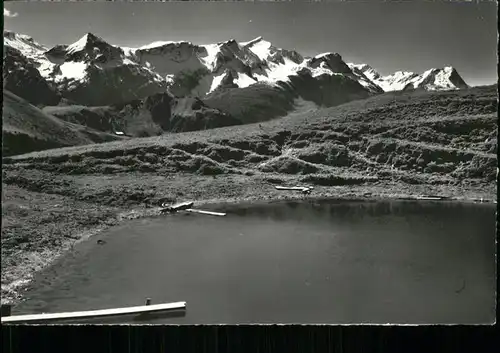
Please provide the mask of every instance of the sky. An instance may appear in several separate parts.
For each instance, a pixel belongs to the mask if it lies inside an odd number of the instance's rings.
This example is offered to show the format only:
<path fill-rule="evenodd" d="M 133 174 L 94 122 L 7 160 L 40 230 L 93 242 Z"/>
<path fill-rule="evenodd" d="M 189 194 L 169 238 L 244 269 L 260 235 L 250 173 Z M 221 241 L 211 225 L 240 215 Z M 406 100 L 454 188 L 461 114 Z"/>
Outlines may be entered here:
<path fill-rule="evenodd" d="M 429 2 L 423 3 L 316 2 L 312 3 L 296 2 L 263 3 L 259 2 L 174 2 L 165 3 L 142 2 L 5 2 L 4 7 L 4 28 L 32 36 L 36 41 L 49 47 L 59 44 L 71 44 L 90 31 L 114 45 L 137 47 L 156 41 L 190 41 L 197 44 L 206 44 L 233 39 L 246 42 L 260 35 L 278 47 L 296 50 L 302 54 L 309 56 L 325 52 L 338 52 L 346 62 L 367 63 L 385 76 L 399 70 L 421 72 L 431 68 L 454 66 L 469 85 L 493 84 L 497 82 L 497 8 L 495 3 L 458 2 L 444 3 Z"/>

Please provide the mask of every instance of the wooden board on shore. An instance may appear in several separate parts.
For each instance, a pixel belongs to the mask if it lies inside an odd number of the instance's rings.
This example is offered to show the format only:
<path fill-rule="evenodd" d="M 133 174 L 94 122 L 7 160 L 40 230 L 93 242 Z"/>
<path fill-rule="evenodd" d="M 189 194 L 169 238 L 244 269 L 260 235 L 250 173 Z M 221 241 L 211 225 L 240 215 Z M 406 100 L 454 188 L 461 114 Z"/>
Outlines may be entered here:
<path fill-rule="evenodd" d="M 414 199 L 419 200 L 427 200 L 432 201 L 443 200 L 443 198 L 441 197 L 422 196 L 418 196 Z"/>
<path fill-rule="evenodd" d="M 169 206 L 162 204 L 162 208 L 163 206 L 162 212 L 175 212 L 188 209 L 192 207 L 194 204 L 194 202 L 192 201 L 187 201 L 189 202 L 184 202 L 176 204 Z"/>
<path fill-rule="evenodd" d="M 314 188 L 310 187 L 300 187 L 302 186 L 294 187 L 289 187 L 279 186 L 275 186 L 276 189 L 279 190 L 300 191 L 304 191 L 303 192 L 312 190 Z"/>
<path fill-rule="evenodd" d="M 398 197 L 398 199 L 402 200 L 429 201 L 441 201 L 450 200 L 450 197 L 444 196 L 406 196 L 404 197 Z"/>
<path fill-rule="evenodd" d="M 226 213 L 215 212 L 211 211 L 207 211 L 195 209 L 187 209 L 184 211 L 190 212 L 203 214 L 217 216 L 226 216 Z"/>
<path fill-rule="evenodd" d="M 176 211 L 179 210 L 184 210 L 190 208 L 194 205 L 194 202 L 190 201 L 186 201 L 188 202 L 184 202 L 172 205 L 173 206 L 169 206 L 169 208 Z"/>
<path fill-rule="evenodd" d="M 146 314 L 156 314 L 182 310 L 186 310 L 186 302 L 177 302 L 173 303 L 161 304 L 109 309 L 74 312 L 54 313 L 27 315 L 9 316 L 1 318 L 1 324 L 34 323 L 47 323 L 65 320 L 70 320 L 104 318 L 116 316 L 120 316 Z"/>

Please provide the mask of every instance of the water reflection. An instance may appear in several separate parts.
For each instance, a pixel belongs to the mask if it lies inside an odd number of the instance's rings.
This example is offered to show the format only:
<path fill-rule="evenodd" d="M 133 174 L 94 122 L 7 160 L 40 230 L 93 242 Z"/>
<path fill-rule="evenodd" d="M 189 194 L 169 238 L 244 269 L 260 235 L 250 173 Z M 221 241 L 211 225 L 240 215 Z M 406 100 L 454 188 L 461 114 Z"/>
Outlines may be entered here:
<path fill-rule="evenodd" d="M 189 324 L 206 323 L 416 323 L 483 323 L 493 320 L 495 312 L 495 207 L 491 205 L 458 204 L 449 202 L 371 202 L 314 200 L 306 202 L 272 203 L 252 206 L 226 207 L 227 217 L 211 217 L 199 215 L 178 215 L 131 222 L 104 235 L 107 244 L 100 246 L 91 241 L 81 245 L 72 257 L 67 257 L 35 281 L 27 302 L 15 309 L 19 312 L 51 312 L 93 309 L 135 305 L 145 297 L 152 297 L 155 303 L 186 301 L 189 309 L 184 317 L 154 320 L 154 323 Z"/>
<path fill-rule="evenodd" d="M 447 220 L 454 218 L 457 213 L 463 213 L 466 209 L 471 218 L 477 217 L 484 213 L 484 209 L 495 210 L 492 205 L 463 204 L 451 202 L 431 201 L 340 201 L 316 200 L 300 202 L 295 201 L 287 202 L 277 202 L 265 204 L 257 206 L 248 205 L 241 207 L 225 208 L 223 212 L 243 217 L 254 217 L 279 220 L 298 219 L 308 218 L 312 216 L 317 217 L 326 217 L 330 219 L 340 219 L 351 221 L 366 217 L 378 217 L 387 216 L 404 217 L 417 214 L 420 217 L 431 218 L 435 218 L 438 213 L 440 217 L 446 217 Z"/>

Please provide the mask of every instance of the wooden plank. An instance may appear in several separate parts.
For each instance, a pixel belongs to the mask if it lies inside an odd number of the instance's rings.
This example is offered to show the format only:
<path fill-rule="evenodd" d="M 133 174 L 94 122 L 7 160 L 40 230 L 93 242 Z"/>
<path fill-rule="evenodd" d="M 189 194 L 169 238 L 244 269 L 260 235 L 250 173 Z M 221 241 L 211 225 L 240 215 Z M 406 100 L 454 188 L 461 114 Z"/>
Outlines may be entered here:
<path fill-rule="evenodd" d="M 102 318 L 135 314 L 159 313 L 186 309 L 186 302 L 177 302 L 173 303 L 161 304 L 121 308 L 86 311 L 41 314 L 27 315 L 22 315 L 3 317 L 1 319 L 2 324 L 7 323 L 12 323 L 47 322 L 72 319 L 79 319 Z"/>
<path fill-rule="evenodd" d="M 194 205 L 194 202 L 190 201 L 188 202 L 184 202 L 176 204 L 169 206 L 162 204 L 162 207 L 164 207 L 163 212 L 169 211 L 167 212 L 176 212 L 182 210 L 184 210 L 190 208 Z"/>
<path fill-rule="evenodd" d="M 313 189 L 312 187 L 291 187 L 275 186 L 276 189 L 279 190 L 300 191 L 309 191 Z"/>
<path fill-rule="evenodd" d="M 184 211 L 190 212 L 203 214 L 217 216 L 226 216 L 226 213 L 222 213 L 218 212 L 208 211 L 193 209 L 187 209 Z"/>
<path fill-rule="evenodd" d="M 301 191 L 305 189 L 304 187 L 286 187 L 280 186 L 276 186 L 274 187 L 278 190 L 286 190 L 295 191 L 293 190 Z"/>
<path fill-rule="evenodd" d="M 190 208 L 194 205 L 194 202 L 190 201 L 186 202 L 179 203 L 171 206 L 169 207 L 173 210 L 181 210 L 185 209 Z"/>

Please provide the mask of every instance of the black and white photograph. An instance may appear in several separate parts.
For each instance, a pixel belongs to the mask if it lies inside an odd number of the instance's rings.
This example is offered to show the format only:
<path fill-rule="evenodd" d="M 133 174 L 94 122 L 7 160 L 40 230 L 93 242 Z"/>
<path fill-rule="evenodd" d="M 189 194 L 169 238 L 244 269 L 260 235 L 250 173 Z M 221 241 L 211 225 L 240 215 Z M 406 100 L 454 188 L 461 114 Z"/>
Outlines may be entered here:
<path fill-rule="evenodd" d="M 2 140 L 1 325 L 29 324 L 224 325 L 248 324 L 407 325 L 493 325 L 496 321 L 496 248 L 498 99 L 497 46 L 497 3 L 493 1 L 338 1 L 148 1 L 12 1 L 4 2 Z"/>

